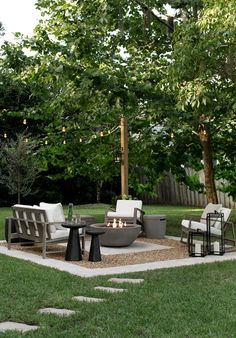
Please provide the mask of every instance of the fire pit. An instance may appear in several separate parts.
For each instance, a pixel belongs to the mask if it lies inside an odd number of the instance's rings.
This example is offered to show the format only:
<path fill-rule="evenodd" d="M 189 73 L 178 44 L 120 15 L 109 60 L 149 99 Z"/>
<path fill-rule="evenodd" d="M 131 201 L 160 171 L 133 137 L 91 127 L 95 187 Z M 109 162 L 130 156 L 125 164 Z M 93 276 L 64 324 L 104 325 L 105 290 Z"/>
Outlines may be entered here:
<path fill-rule="evenodd" d="M 100 224 L 94 224 L 90 225 L 91 230 L 93 228 L 101 229 L 105 231 L 105 233 L 99 236 L 101 246 L 114 247 L 120 247 L 129 246 L 138 236 L 141 230 L 141 226 L 136 224 L 128 224 L 124 223 L 120 220 L 117 222 L 115 227 L 115 221 L 113 221 L 113 223 L 104 224 L 98 223 Z"/>

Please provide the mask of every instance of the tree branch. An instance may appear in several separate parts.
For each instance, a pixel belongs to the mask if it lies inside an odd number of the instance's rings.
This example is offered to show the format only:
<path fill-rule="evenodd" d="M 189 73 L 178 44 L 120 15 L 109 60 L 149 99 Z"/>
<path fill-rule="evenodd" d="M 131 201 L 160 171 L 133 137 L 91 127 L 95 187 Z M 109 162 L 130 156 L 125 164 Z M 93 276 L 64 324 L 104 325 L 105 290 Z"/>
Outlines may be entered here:
<path fill-rule="evenodd" d="M 138 0 L 135 0 L 136 3 L 141 6 L 141 8 L 145 10 L 149 10 L 155 19 L 156 19 L 161 23 L 165 25 L 169 30 L 173 31 L 173 26 L 169 24 L 167 20 L 166 21 L 161 18 L 155 13 L 154 13 L 152 9 L 150 8 L 145 4 L 144 4 Z M 168 18 L 168 16 L 165 17 Z"/>

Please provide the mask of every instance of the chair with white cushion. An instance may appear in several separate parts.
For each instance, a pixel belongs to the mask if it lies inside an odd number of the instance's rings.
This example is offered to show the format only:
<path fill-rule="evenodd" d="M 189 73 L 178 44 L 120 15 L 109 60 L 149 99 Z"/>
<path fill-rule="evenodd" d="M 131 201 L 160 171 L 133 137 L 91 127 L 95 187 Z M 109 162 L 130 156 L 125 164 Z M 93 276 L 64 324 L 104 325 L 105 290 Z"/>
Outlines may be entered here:
<path fill-rule="evenodd" d="M 196 221 L 193 216 L 188 219 L 183 219 L 181 223 L 181 241 L 184 242 L 184 235 L 185 233 L 188 241 L 188 237 L 189 231 L 194 230 L 199 230 L 205 232 L 207 231 L 207 226 L 206 221 L 208 213 L 223 213 L 223 226 L 224 236 L 225 242 L 232 242 L 236 247 L 236 241 L 234 225 L 232 222 L 229 222 L 230 215 L 231 213 L 231 209 L 222 207 L 222 204 L 215 204 L 209 203 L 205 208 L 201 216 L 200 220 Z M 217 237 L 221 237 L 221 226 L 220 222 L 216 220 L 213 226 L 210 227 L 210 231 L 213 236 Z M 231 233 L 231 237 L 227 237 L 227 232 L 230 227 Z"/>
<path fill-rule="evenodd" d="M 22 240 L 29 240 L 33 242 L 42 244 L 42 254 L 43 258 L 46 258 L 47 248 L 48 244 L 63 242 L 67 242 L 69 235 L 69 229 L 62 227 L 61 224 L 65 222 L 65 218 L 62 207 L 61 203 L 52 204 L 44 203 L 40 203 L 40 206 L 21 205 L 19 204 L 12 206 L 13 217 L 9 218 L 7 242 L 8 240 L 8 249 L 11 249 L 12 238 L 18 238 Z M 80 236 L 82 240 L 82 250 L 84 250 L 85 236 L 85 231 L 81 232 Z M 12 233 L 12 223 L 14 222 L 16 229 L 16 233 Z"/>
<path fill-rule="evenodd" d="M 120 219 L 124 222 L 130 223 L 133 224 L 139 224 L 143 225 L 143 218 L 144 212 L 142 209 L 142 201 L 140 200 L 117 200 L 116 207 L 116 209 L 107 209 L 105 213 L 105 223 L 111 222 L 114 218 L 115 219 L 119 220 Z"/>
<path fill-rule="evenodd" d="M 66 218 L 65 217 L 63 208 L 61 203 L 50 203 L 40 202 L 39 207 L 45 210 L 47 215 L 48 220 L 50 223 L 50 229 L 52 233 L 52 237 L 58 237 L 56 236 L 62 237 L 66 232 L 68 237 L 68 231 L 70 231 L 61 225 L 61 224 L 66 222 Z M 78 230 L 81 238 L 82 244 L 82 252 L 84 252 L 85 246 L 85 228 L 82 228 Z"/>

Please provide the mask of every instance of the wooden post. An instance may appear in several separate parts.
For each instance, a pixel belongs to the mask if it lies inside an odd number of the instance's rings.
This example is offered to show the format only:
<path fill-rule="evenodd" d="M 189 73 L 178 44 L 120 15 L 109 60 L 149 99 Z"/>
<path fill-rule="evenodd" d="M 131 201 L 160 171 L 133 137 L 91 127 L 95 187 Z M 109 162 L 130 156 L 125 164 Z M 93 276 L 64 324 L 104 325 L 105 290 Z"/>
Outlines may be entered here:
<path fill-rule="evenodd" d="M 123 117 L 120 122 L 121 138 L 121 195 L 127 195 L 129 194 L 128 187 L 128 129 L 127 118 Z"/>

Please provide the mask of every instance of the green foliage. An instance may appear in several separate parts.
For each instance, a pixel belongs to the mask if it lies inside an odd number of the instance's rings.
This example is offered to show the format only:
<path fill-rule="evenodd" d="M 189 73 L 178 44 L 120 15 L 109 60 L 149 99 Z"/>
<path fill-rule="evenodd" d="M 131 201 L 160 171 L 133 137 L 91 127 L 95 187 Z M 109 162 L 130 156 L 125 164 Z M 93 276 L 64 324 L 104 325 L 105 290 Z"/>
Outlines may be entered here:
<path fill-rule="evenodd" d="M 178 115 L 182 126 L 182 130 L 188 130 L 192 135 L 192 140 L 190 144 L 196 140 L 196 136 L 200 135 L 199 130 L 199 126 L 203 125 L 207 126 L 210 134 L 213 154 L 213 158 L 216 162 L 215 169 L 217 179 L 223 178 L 227 180 L 228 191 L 235 197 L 235 181 L 233 171 L 234 171 L 235 155 L 231 142 L 227 142 L 234 136 L 235 112 L 235 88 L 236 84 L 235 69 L 235 39 L 236 33 L 232 11 L 235 5 L 234 1 L 228 1 L 225 7 L 225 1 L 207 1 L 199 16 L 198 20 L 190 20 L 185 24 L 179 25 L 175 32 L 173 48 L 173 62 L 169 69 L 169 81 L 171 84 L 171 90 L 176 91 Z M 190 155 L 193 162 L 201 159 L 201 155 L 199 151 L 195 152 L 191 151 Z"/>
<path fill-rule="evenodd" d="M 0 183 L 6 186 L 11 194 L 16 194 L 17 196 L 18 203 L 20 203 L 20 196 L 24 196 L 28 195 L 31 191 L 32 186 L 37 176 L 39 170 L 37 162 L 36 151 L 35 144 L 28 142 L 29 135 L 23 134 L 18 134 L 16 140 L 11 139 L 7 142 L 1 146 L 0 157 L 1 166 L 0 167 Z"/>
<path fill-rule="evenodd" d="M 231 121 L 236 109 L 235 92 L 235 48 L 234 1 L 230 0 L 225 7 L 225 1 L 178 0 L 169 2 L 177 9 L 173 34 L 168 34 L 166 22 L 152 8 L 164 14 L 164 5 L 169 1 L 159 0 L 150 0 L 146 3 L 134 0 L 94 1 L 39 0 L 35 3 L 43 18 L 36 28 L 34 36 L 29 39 L 19 36 L 19 43 L 13 45 L 9 43 L 3 46 L 0 67 L 0 109 L 6 109 L 9 117 L 15 111 L 22 115 L 26 113 L 40 134 L 40 145 L 47 141 L 48 145 L 43 147 L 41 166 L 56 178 L 70 178 L 79 175 L 88 177 L 97 184 L 110 181 L 119 177 L 119 168 L 114 160 L 120 146 L 120 136 L 117 127 L 122 116 L 127 116 L 129 127 L 129 186 L 137 194 L 148 191 L 153 193 L 156 183 L 161 180 L 165 171 L 171 170 L 179 180 L 198 190 L 199 185 L 186 175 L 185 167 L 191 167 L 196 170 L 202 169 L 202 151 L 198 135 L 199 125 L 206 124 L 211 132 L 214 158 L 217 162 L 216 171 L 217 177 L 226 179 L 231 193 L 235 184 L 233 178 L 235 156 L 232 150 L 233 141 L 226 145 L 227 136 L 234 138 Z"/>

